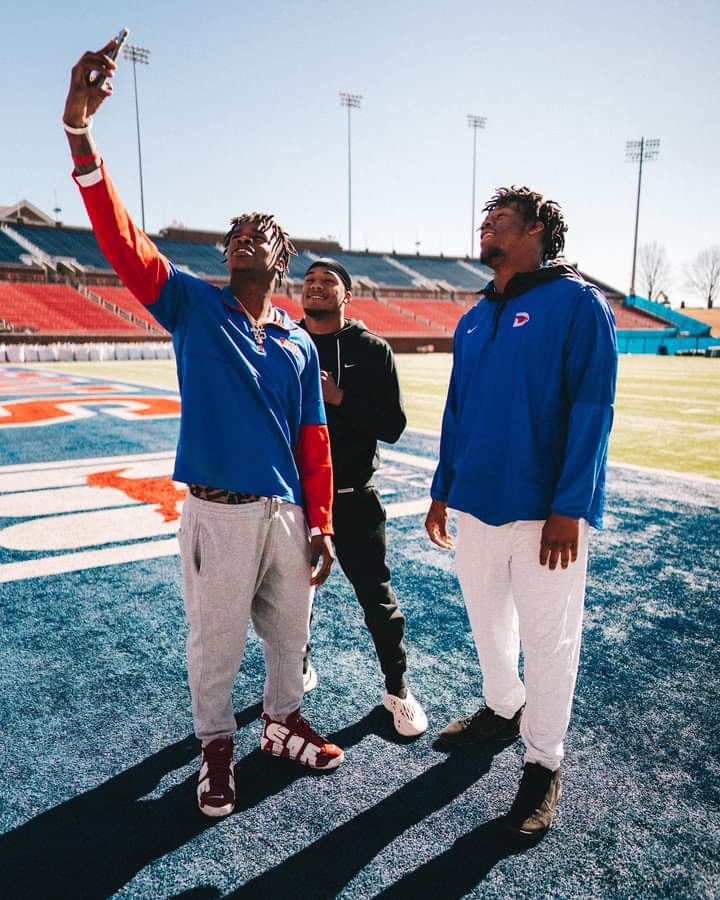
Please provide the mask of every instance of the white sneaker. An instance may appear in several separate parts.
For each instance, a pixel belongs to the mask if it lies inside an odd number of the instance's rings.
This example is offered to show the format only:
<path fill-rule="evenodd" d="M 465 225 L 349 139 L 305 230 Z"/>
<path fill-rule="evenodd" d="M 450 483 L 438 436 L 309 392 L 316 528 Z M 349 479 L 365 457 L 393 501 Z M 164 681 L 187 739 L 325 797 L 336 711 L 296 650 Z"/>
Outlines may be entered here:
<path fill-rule="evenodd" d="M 383 698 L 383 706 L 393 714 L 394 727 L 399 734 L 406 737 L 417 737 L 426 731 L 428 727 L 428 721 L 424 710 L 408 689 L 406 697 L 403 699 L 386 691 Z"/>
<path fill-rule="evenodd" d="M 307 669 L 303 674 L 303 681 L 304 693 L 307 693 L 311 691 L 317 686 L 318 680 L 317 672 L 309 661 Z"/>

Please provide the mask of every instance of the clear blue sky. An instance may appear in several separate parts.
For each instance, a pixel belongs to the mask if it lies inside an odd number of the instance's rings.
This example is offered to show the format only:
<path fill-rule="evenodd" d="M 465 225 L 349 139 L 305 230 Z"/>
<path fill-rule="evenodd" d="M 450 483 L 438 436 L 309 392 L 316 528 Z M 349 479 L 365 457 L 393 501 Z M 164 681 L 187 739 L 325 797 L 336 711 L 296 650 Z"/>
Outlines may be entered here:
<path fill-rule="evenodd" d="M 704 247 L 720 243 L 718 167 L 720 124 L 718 113 L 720 6 L 715 0 L 679 2 L 510 2 L 390 0 L 202 4 L 147 1 L 109 4 L 26 2 L 2 10 L 0 96 L 4 113 L 0 144 L 0 206 L 26 198 L 49 213 L 57 201 L 66 224 L 86 224 L 84 211 L 68 174 L 70 167 L 60 119 L 71 65 L 85 49 L 97 49 L 124 24 L 131 29 L 131 42 L 151 48 L 151 66 L 138 69 L 141 111 L 147 226 L 153 232 L 178 219 L 190 227 L 224 229 L 231 216 L 250 209 L 271 210 L 295 237 L 334 236 L 347 246 L 346 114 L 339 104 L 339 90 L 363 94 L 363 109 L 353 114 L 353 247 L 415 252 L 465 255 L 470 246 L 472 141 L 466 113 L 487 116 L 487 130 L 478 132 L 477 192 L 479 204 L 500 184 L 525 183 L 563 204 L 569 226 L 566 255 L 595 277 L 627 290 L 630 276 L 637 168 L 625 162 L 625 141 L 642 137 L 662 139 L 659 158 L 645 166 L 639 240 L 664 244 L 673 269 L 672 300 L 689 299 L 682 287 L 682 265 Z M 123 197 L 139 220 L 139 196 L 131 65 L 122 61 L 113 96 L 96 118 L 94 134 Z"/>

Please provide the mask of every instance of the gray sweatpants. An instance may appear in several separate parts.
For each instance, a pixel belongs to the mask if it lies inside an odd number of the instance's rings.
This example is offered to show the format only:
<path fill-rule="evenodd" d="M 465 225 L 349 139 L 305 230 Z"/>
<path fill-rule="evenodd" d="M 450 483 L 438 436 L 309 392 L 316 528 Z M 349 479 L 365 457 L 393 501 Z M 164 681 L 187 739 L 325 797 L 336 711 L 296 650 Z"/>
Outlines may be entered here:
<path fill-rule="evenodd" d="M 196 736 L 203 742 L 234 734 L 236 727 L 231 694 L 243 657 L 250 617 L 263 643 L 266 669 L 264 711 L 280 722 L 300 707 L 303 691 L 302 661 L 308 635 L 311 602 L 309 538 L 303 508 L 271 498 L 248 504 L 228 505 L 203 501 L 187 493 L 179 531 L 185 607 L 190 628 L 187 643 L 188 672 Z"/>

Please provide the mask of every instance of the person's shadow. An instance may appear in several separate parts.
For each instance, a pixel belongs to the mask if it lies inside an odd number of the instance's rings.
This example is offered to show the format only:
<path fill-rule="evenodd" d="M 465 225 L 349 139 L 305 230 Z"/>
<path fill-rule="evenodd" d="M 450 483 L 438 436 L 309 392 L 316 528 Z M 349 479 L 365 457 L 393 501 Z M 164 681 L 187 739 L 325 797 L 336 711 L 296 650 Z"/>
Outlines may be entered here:
<path fill-rule="evenodd" d="M 263 898 L 295 895 L 299 885 L 304 885 L 303 895 L 314 900 L 333 900 L 362 869 L 387 846 L 416 824 L 453 801 L 488 772 L 494 755 L 501 748 L 496 745 L 465 752 L 455 752 L 373 806 L 354 817 L 281 863 L 256 877 L 227 896 L 234 898 Z M 413 898 L 423 897 L 444 898 L 459 897 L 478 884 L 500 859 L 527 848 L 516 841 L 505 828 L 502 817 L 483 824 L 458 840 L 449 850 L 402 878 L 386 891 L 387 896 Z M 466 872 L 454 873 L 454 867 L 467 864 Z"/>
<path fill-rule="evenodd" d="M 199 742 L 191 735 L 165 748 L 100 785 L 38 815 L 0 837 L 0 885 L 15 898 L 105 898 L 123 887 L 146 865 L 185 844 L 222 820 L 206 818 L 198 811 L 196 799 L 196 771 L 155 799 L 146 799 L 166 775 L 193 762 L 199 755 Z M 251 808 L 303 777 L 328 777 L 290 762 L 271 758 L 257 750 L 238 760 L 235 767 L 238 792 L 237 813 Z M 362 719 L 329 737 L 348 747 L 372 733 L 385 735 L 386 723 L 375 710 Z M 239 729 L 258 719 L 261 711 L 260 702 L 235 715 Z M 210 897 L 218 894 L 210 885 L 190 891 L 187 897 Z"/>
<path fill-rule="evenodd" d="M 218 822 L 201 815 L 196 804 L 196 771 L 156 799 L 145 799 L 168 773 L 192 763 L 199 753 L 199 742 L 189 735 L 96 787 L 38 815 L 22 825 L 0 836 L 0 884 L 7 897 L 19 898 L 106 898 L 128 883 L 145 866 L 186 843 Z M 257 718 L 262 708 L 257 704 L 236 715 L 239 725 L 245 725 Z"/>
<path fill-rule="evenodd" d="M 106 898 L 121 889 L 147 865 L 182 846 L 221 821 L 203 816 L 196 807 L 196 771 L 155 799 L 145 799 L 169 773 L 192 763 L 199 753 L 198 741 L 191 735 L 167 747 L 93 789 L 40 814 L 0 837 L 0 883 L 14 900 L 25 898 Z M 489 770 L 493 752 L 480 751 L 474 754 L 455 754 L 429 769 L 380 802 L 239 888 L 233 895 L 272 897 L 295 893 L 298 884 L 313 885 L 312 897 L 332 898 L 388 844 L 425 817 L 451 802 Z M 287 761 L 277 760 L 257 750 L 238 760 L 235 768 L 238 797 L 236 813 L 250 809 L 304 777 L 334 777 L 338 773 L 320 774 Z M 478 863 L 476 847 L 466 846 L 467 835 L 443 855 L 425 865 L 430 877 L 443 872 L 453 856 L 474 856 L 469 870 L 479 877 L 507 852 L 498 837 L 495 853 L 480 855 L 485 864 Z M 364 718 L 328 736 L 346 749 L 372 733 L 392 740 L 393 732 L 381 710 L 371 710 Z M 220 892 L 211 884 L 194 887 L 178 896 L 203 900 L 219 896 Z M 260 703 L 235 715 L 240 728 L 260 716 Z M 400 891 L 405 884 L 416 890 L 414 871 L 394 886 Z M 471 832 L 487 843 L 483 828 L 494 834 L 492 821 Z"/>

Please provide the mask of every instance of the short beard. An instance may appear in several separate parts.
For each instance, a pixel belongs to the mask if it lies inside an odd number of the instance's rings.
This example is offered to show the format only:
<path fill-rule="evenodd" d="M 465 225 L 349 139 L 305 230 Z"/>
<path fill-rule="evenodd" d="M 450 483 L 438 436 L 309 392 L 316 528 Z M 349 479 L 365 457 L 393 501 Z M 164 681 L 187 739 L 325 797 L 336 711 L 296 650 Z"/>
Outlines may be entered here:
<path fill-rule="evenodd" d="M 337 310 L 323 310 L 315 308 L 304 309 L 305 316 L 316 320 L 328 319 L 337 315 Z"/>
<path fill-rule="evenodd" d="M 500 248 L 496 246 L 491 248 L 484 252 L 481 251 L 480 262 L 492 268 L 496 267 L 492 264 L 498 261 L 504 257 L 504 251 Z"/>

